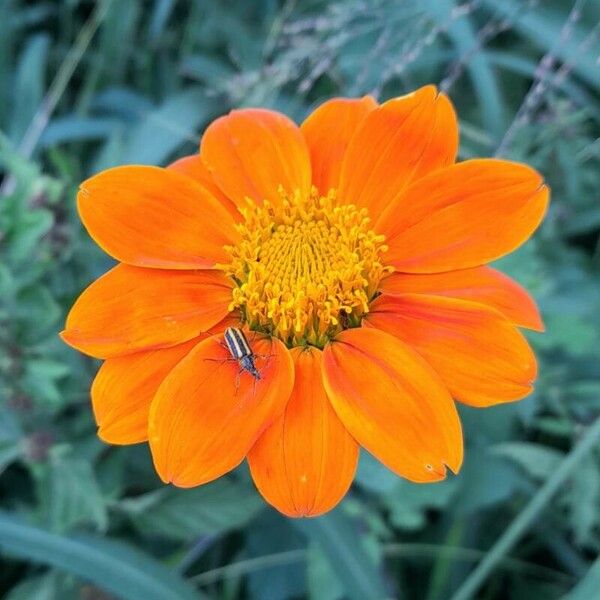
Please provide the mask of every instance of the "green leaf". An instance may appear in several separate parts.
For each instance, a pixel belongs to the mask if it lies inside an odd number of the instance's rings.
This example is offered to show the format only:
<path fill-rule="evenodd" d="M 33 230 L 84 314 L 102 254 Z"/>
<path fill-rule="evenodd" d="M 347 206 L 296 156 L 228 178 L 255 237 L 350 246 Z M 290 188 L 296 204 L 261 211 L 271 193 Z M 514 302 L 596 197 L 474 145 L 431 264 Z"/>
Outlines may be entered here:
<path fill-rule="evenodd" d="M 144 495 L 124 500 L 117 506 L 125 512 L 140 531 L 154 535 L 161 535 L 170 539 L 189 540 L 205 535 L 231 530 L 242 526 L 252 519 L 264 505 L 255 490 L 247 485 L 224 478 L 215 482 L 191 489 L 180 489 L 173 487 L 165 487 Z"/>
<path fill-rule="evenodd" d="M 31 259 L 32 254 L 35 254 L 36 248 L 41 238 L 48 233 L 54 222 L 53 216 L 50 211 L 37 209 L 39 210 L 27 212 L 22 217 L 16 224 L 8 241 L 7 247 L 9 259 L 15 263 L 20 263 Z"/>
<path fill-rule="evenodd" d="M 306 555 L 303 550 L 304 542 L 303 535 L 294 528 L 294 521 L 285 517 L 273 510 L 264 510 L 247 530 L 245 550 L 248 556 L 256 558 L 253 569 L 248 571 L 247 584 L 251 598 L 262 600 L 279 600 L 305 596 L 306 588 L 306 567 L 304 562 Z M 268 560 L 266 555 L 270 555 L 272 561 Z"/>
<path fill-rule="evenodd" d="M 45 130 L 40 140 L 40 147 L 47 148 L 60 144 L 82 141 L 105 139 L 109 136 L 122 125 L 116 119 L 83 117 L 76 115 L 70 115 L 66 117 L 54 119 Z"/>
<path fill-rule="evenodd" d="M 64 400 L 58 385 L 58 381 L 70 373 L 70 368 L 66 365 L 50 359 L 33 359 L 25 361 L 22 385 L 23 389 L 30 397 L 35 398 L 36 403 L 41 405 L 44 404 L 57 407 L 62 405 Z"/>
<path fill-rule="evenodd" d="M 15 416 L 16 415 L 3 404 L 0 408 L 0 443 L 6 443 L 19 441 L 23 435 L 23 430 Z"/>
<path fill-rule="evenodd" d="M 109 2 L 108 10 L 100 29 L 97 45 L 98 54 L 104 62 L 104 68 L 110 80 L 125 80 L 125 72 L 131 57 L 131 48 L 123 44 L 127 40 L 136 40 L 136 30 L 142 11 L 142 6 L 135 2 Z M 95 74 L 91 68 L 87 74 L 89 79 Z"/>
<path fill-rule="evenodd" d="M 17 515 L 0 510 L 0 549 L 7 554 L 16 558 L 55 567 L 91 582 L 106 591 L 124 600 L 198 600 L 203 597 L 181 578 L 154 559 L 127 545 L 116 541 L 91 535 L 61 536 L 24 523 Z"/>
<path fill-rule="evenodd" d="M 21 332 L 23 342 L 28 342 L 39 341 L 41 337 L 47 335 L 49 328 L 57 322 L 61 314 L 61 310 L 56 301 L 46 287 L 39 286 L 31 286 L 24 290 L 19 294 L 17 306 L 12 316 L 18 324 Z"/>
<path fill-rule="evenodd" d="M 388 492 L 394 489 L 398 482 L 398 477 L 391 471 L 369 453 L 363 450 L 360 454 L 359 462 L 356 477 L 356 482 L 369 491 L 379 493 Z"/>
<path fill-rule="evenodd" d="M 24 580 L 18 585 L 11 589 L 4 600 L 29 600 L 34 597 L 37 600 L 55 600 L 56 596 L 56 585 L 55 576 L 52 572 L 43 576 L 33 577 Z"/>
<path fill-rule="evenodd" d="M 600 556 L 593 564 L 585 576 L 563 600 L 591 600 L 597 597 L 600 586 Z"/>
<path fill-rule="evenodd" d="M 227 63 L 214 57 L 209 58 L 203 55 L 192 55 L 186 57 L 181 66 L 182 71 L 190 77 L 200 81 L 205 81 L 214 86 L 224 87 L 225 84 L 235 73 L 234 69 Z"/>
<path fill-rule="evenodd" d="M 106 504 L 96 480 L 90 463 L 84 458 L 72 456 L 69 448 L 62 446 L 55 446 L 51 449 L 49 464 L 40 465 L 35 471 L 39 473 L 38 482 L 38 488 L 42 505 L 45 509 L 46 517 L 49 528 L 58 532 L 65 532 L 80 524 L 89 523 L 101 530 L 105 530 L 108 523 Z"/>
<path fill-rule="evenodd" d="M 357 524 L 344 513 L 342 508 L 338 508 L 329 513 L 314 519 L 305 519 L 294 521 L 294 525 L 321 549 L 343 588 L 348 598 L 359 600 L 380 600 L 389 596 L 387 592 L 376 562 L 365 545 L 365 538 L 358 533 Z"/>
<path fill-rule="evenodd" d="M 426 485 L 412 483 L 406 480 L 397 479 L 396 484 L 393 490 L 384 496 L 385 505 L 389 508 L 391 522 L 398 527 L 406 529 L 417 529 L 423 527 L 427 522 L 426 512 L 431 509 L 441 510 L 448 505 L 457 492 L 458 482 L 456 478 Z"/>
<path fill-rule="evenodd" d="M 341 600 L 344 596 L 344 588 L 332 570 L 331 566 L 318 545 L 313 543 L 309 547 L 308 555 L 307 574 L 308 583 L 310 598 L 317 598 L 320 600 Z"/>
<path fill-rule="evenodd" d="M 465 457 L 465 462 L 458 477 L 460 487 L 453 501 L 456 511 L 461 515 L 467 515 L 475 511 L 492 506 L 505 501 L 513 495 L 519 487 L 522 478 L 515 467 L 506 461 L 480 449 L 472 449 Z"/>
<path fill-rule="evenodd" d="M 11 121 L 10 134 L 11 139 L 16 143 L 20 142 L 42 101 L 45 87 L 45 75 L 50 37 L 44 33 L 32 37 L 27 41 L 18 66 L 16 76 L 16 82 L 12 98 L 16 101 L 13 107 L 13 116 Z"/>
<path fill-rule="evenodd" d="M 14 54 L 13 50 L 16 42 L 14 28 L 11 22 L 15 15 L 14 7 L 11 2 L 0 2 L 0 73 L 5 74 L 9 73 L 14 67 Z M 10 102 L 14 101 L 14 93 L 13 82 L 10 77 L 0 77 L 0 106 L 4 107 L 8 106 Z M 0 111 L 0 124 L 5 130 L 12 115 L 10 111 Z"/>
<path fill-rule="evenodd" d="M 53 570 L 43 575 L 30 577 L 24 580 L 18 585 L 12 588 L 4 600 L 78 600 L 82 598 L 82 594 L 81 590 L 77 588 L 72 578 L 60 572 Z"/>
<path fill-rule="evenodd" d="M 193 143 L 196 147 L 199 137 L 195 129 L 211 115 L 207 108 L 211 104 L 204 94 L 196 90 L 187 90 L 171 97 L 158 108 L 147 113 L 143 118 L 140 124 L 134 128 L 129 135 L 129 140 L 123 156 L 123 162 L 127 163 L 146 164 L 156 165 L 165 163 L 170 156 L 185 142 Z"/>
<path fill-rule="evenodd" d="M 596 456 L 589 456 L 582 461 L 573 479 L 572 485 L 568 487 L 567 502 L 569 509 L 569 516 L 578 545 L 592 547 L 595 543 L 595 533 L 600 525 L 600 513 L 598 509 L 600 505 L 600 465 Z"/>
<path fill-rule="evenodd" d="M 528 473 L 532 477 L 538 479 L 545 479 L 555 470 L 564 456 L 561 452 L 542 445 L 528 442 L 508 442 L 493 446 L 489 451 L 494 455 L 507 458 L 516 463 Z"/>
<path fill-rule="evenodd" d="M 23 452 L 21 444 L 17 442 L 6 442 L 0 441 L 0 474 L 12 463 L 21 457 Z"/>
<path fill-rule="evenodd" d="M 164 31 L 165 27 L 170 15 L 174 8 L 175 4 L 174 0 L 156 0 L 149 27 L 149 36 L 151 41 L 155 42 Z"/>

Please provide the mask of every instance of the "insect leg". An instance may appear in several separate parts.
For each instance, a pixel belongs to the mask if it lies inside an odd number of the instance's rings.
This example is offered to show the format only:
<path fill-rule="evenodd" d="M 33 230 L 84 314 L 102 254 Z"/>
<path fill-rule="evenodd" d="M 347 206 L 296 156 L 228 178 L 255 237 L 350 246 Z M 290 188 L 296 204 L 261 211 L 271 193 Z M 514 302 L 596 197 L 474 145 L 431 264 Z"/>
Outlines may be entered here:
<path fill-rule="evenodd" d="M 241 375 L 245 369 L 241 366 L 236 375 L 235 388 L 235 394 L 237 397 L 237 394 L 239 390 L 240 385 Z"/>

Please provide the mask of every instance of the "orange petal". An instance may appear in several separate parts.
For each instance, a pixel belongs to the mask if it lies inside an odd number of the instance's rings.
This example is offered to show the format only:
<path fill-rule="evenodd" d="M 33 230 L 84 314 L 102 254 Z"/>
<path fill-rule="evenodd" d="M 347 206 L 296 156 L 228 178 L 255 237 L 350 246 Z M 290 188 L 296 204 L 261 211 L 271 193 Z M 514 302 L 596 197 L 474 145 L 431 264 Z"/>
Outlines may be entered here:
<path fill-rule="evenodd" d="M 148 417 L 151 402 L 159 386 L 172 369 L 181 361 L 202 338 L 196 338 L 185 343 L 168 348 L 142 352 L 106 360 L 95 377 L 91 390 L 92 403 L 98 430 L 98 436 L 107 443 L 116 444 L 132 444 L 147 441 Z"/>
<path fill-rule="evenodd" d="M 217 271 L 173 271 L 133 267 L 126 265 L 119 265 L 90 285 L 76 301 L 67 318 L 66 327 L 61 336 L 65 342 L 84 353 L 101 358 L 113 357 L 139 351 L 171 346 L 190 340 L 213 326 L 226 316 L 231 298 L 231 284 L 223 274 Z"/>
<path fill-rule="evenodd" d="M 277 339 L 252 339 L 252 334 L 249 339 L 254 352 L 262 357 L 257 359 L 257 366 L 260 370 L 261 379 L 257 381 L 247 372 L 240 373 L 238 364 L 223 346 L 221 336 L 214 336 L 200 343 L 174 368 L 161 385 L 151 405 L 149 425 L 149 440 L 156 469 L 162 480 L 183 487 L 191 487 L 214 480 L 237 466 L 245 457 L 262 432 L 282 414 L 292 389 L 294 378 L 294 366 L 288 349 Z"/>
<path fill-rule="evenodd" d="M 447 466 L 456 473 L 462 464 L 463 449 L 461 427 L 455 405 L 448 391 L 432 368 L 416 352 L 392 335 L 371 328 L 358 328 L 344 331 L 323 352 L 324 384 L 335 411 L 352 436 L 391 470 L 412 481 L 425 482 L 444 479 Z"/>
<path fill-rule="evenodd" d="M 151 402 L 158 388 L 167 375 L 199 342 L 216 333 L 222 332 L 227 327 L 236 325 L 240 320 L 229 315 L 204 334 L 187 342 L 168 348 L 139 352 L 130 355 L 108 359 L 103 363 L 94 380 L 91 390 L 92 403 L 100 438 L 109 444 L 133 444 L 146 441 L 148 436 L 148 419 Z"/>
<path fill-rule="evenodd" d="M 231 200 L 226 197 L 214 181 L 210 173 L 204 164 L 199 154 L 183 157 L 167 166 L 167 168 L 192 178 L 198 182 L 216 198 L 227 210 L 231 215 L 235 221 L 239 221 L 241 215 Z"/>
<path fill-rule="evenodd" d="M 438 94 L 435 86 L 427 86 L 410 94 L 390 100 L 370 112 L 360 124 L 348 147 L 342 166 L 338 196 L 342 202 L 368 208 L 374 224 L 382 212 L 399 193 L 412 181 L 433 170 L 454 163 L 458 145 L 458 127 L 455 114 L 450 102 L 444 94 Z"/>
<path fill-rule="evenodd" d="M 90 235 L 101 248 L 118 260 L 131 265 L 158 268 L 185 269 L 211 268 L 216 263 L 228 260 L 222 246 L 234 244 L 239 238 L 232 217 L 219 201 L 198 183 L 174 170 L 147 166 L 123 166 L 104 171 L 82 183 L 77 199 L 79 214 Z"/>
<path fill-rule="evenodd" d="M 491 267 L 483 266 L 474 268 L 433 274 L 416 274 L 394 273 L 380 282 L 380 290 L 389 295 L 412 293 L 439 295 L 482 303 L 498 310 L 517 326 L 540 331 L 545 329 L 538 309 L 534 300 L 524 288 L 509 277 Z"/>
<path fill-rule="evenodd" d="M 366 321 L 372 326 L 396 336 L 415 350 L 436 370 L 455 398 L 467 404 L 475 406 L 486 406 L 519 399 L 529 394 L 537 372 L 535 356 L 522 334 L 500 313 L 479 303 L 438 296 L 430 296 L 419 294 L 408 294 L 401 296 L 380 296 L 371 305 Z"/>
<path fill-rule="evenodd" d="M 349 488 L 355 473 L 358 456 L 358 446 L 343 426 L 330 404 L 322 384 L 322 352 L 314 348 L 303 348 L 295 347 L 291 351 L 295 366 L 295 384 L 284 414 L 262 434 L 248 456 L 252 476 L 263 497 L 281 512 L 291 517 L 314 516 L 325 513 L 337 505 Z"/>
<path fill-rule="evenodd" d="M 548 202 L 549 192 L 540 175 L 533 169 L 521 164 L 492 159 L 469 160 L 438 171 L 417 181 L 406 190 L 383 215 L 378 224 L 378 232 L 385 234 L 389 249 L 385 259 L 399 271 L 428 273 L 439 272 L 478 266 L 496 259 L 512 251 L 528 239 L 544 217 Z"/>
<path fill-rule="evenodd" d="M 367 96 L 360 99 L 334 98 L 322 104 L 308 116 L 301 126 L 301 130 L 308 144 L 312 168 L 312 183 L 325 195 L 332 188 L 338 188 L 342 162 L 350 140 L 361 122 L 370 111 L 377 107 L 377 103 L 373 97 Z"/>
<path fill-rule="evenodd" d="M 306 143 L 298 127 L 287 117 L 277 112 L 263 109 L 244 109 L 235 111 L 214 121 L 207 129 L 201 141 L 201 152 L 202 158 L 219 187 L 238 207 L 243 206 L 246 197 L 258 202 L 266 199 L 277 206 L 281 201 L 279 190 L 280 185 L 289 194 L 298 189 L 303 196 L 309 194 L 311 187 L 310 157 Z"/>

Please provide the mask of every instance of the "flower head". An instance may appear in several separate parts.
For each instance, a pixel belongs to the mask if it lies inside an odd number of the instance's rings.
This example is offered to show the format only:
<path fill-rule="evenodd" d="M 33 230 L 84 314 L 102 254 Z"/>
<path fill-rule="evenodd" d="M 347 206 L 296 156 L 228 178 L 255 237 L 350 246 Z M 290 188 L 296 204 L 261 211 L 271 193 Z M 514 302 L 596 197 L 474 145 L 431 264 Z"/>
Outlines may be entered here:
<path fill-rule="evenodd" d="M 92 386 L 92 400 L 100 438 L 117 445 L 149 441 L 156 470 L 163 480 L 185 488 L 211 481 L 248 459 L 253 479 L 266 500 L 290 516 L 319 515 L 337 504 L 351 485 L 361 445 L 397 474 L 416 482 L 436 481 L 460 469 L 463 453 L 461 428 L 454 400 L 480 407 L 519 399 L 529 394 L 536 376 L 536 359 L 518 328 L 544 329 L 535 304 L 523 287 L 485 264 L 514 250 L 530 236 L 545 215 L 549 193 L 538 172 L 524 165 L 498 160 L 470 160 L 457 164 L 458 128 L 451 102 L 430 85 L 413 93 L 378 105 L 372 98 L 330 100 L 316 109 L 300 127 L 279 113 L 258 109 L 236 110 L 210 124 L 201 141 L 200 154 L 179 160 L 166 169 L 130 165 L 104 171 L 83 183 L 77 199 L 81 219 L 96 242 L 121 263 L 86 289 L 71 309 L 62 339 L 81 351 L 105 360 Z M 223 338 L 227 326 L 242 330 L 257 371 L 248 370 Z"/>

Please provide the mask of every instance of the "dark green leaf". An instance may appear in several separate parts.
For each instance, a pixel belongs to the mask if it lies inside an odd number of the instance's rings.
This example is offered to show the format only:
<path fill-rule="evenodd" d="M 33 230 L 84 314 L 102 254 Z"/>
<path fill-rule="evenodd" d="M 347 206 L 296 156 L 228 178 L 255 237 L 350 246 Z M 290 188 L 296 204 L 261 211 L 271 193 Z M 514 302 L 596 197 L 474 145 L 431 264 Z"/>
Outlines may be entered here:
<path fill-rule="evenodd" d="M 0 511 L 0 550 L 13 557 L 55 567 L 91 582 L 119 598 L 127 600 L 198 600 L 201 596 L 180 578 L 156 561 L 123 543 L 90 535 L 70 536 L 61 536 L 24 523 L 17 515 Z"/>
<path fill-rule="evenodd" d="M 367 548 L 363 537 L 359 535 L 356 522 L 346 516 L 342 508 L 338 508 L 323 516 L 308 520 L 295 521 L 294 525 L 320 548 L 348 597 L 359 600 L 375 599 L 380 600 L 388 596 L 377 562 Z"/>
<path fill-rule="evenodd" d="M 212 483 L 189 490 L 184 490 L 173 487 L 166 487 L 145 495 L 122 501 L 119 505 L 141 531 L 150 534 L 158 534 L 172 539 L 189 540 L 205 535 L 223 532 L 240 527 L 252 519 L 263 505 L 255 490 L 244 484 L 227 479 L 221 479 Z"/>

